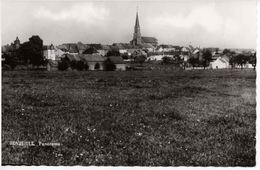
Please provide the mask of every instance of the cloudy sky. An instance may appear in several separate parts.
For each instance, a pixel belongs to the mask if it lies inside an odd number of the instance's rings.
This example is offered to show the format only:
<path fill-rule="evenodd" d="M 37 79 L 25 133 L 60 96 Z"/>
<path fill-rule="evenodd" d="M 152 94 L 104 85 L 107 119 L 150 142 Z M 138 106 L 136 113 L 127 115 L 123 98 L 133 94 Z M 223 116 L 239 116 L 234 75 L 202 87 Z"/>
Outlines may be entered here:
<path fill-rule="evenodd" d="M 191 44 L 195 46 L 205 47 L 236 48 L 255 48 L 256 44 L 256 0 L 195 0 L 144 0 L 134 1 L 104 0 L 100 1 L 82 0 L 78 0 L 74 1 L 70 0 L 38 0 L 34 1 L 30 0 L 3 0 L 1 6 L 1 30 L 2 44 L 11 43 L 17 35 L 22 42 L 27 41 L 31 35 L 39 35 L 43 40 L 45 44 L 53 43 L 57 45 L 63 43 L 71 42 L 96 43 L 110 44 L 116 42 L 128 42 L 132 39 L 134 27 L 136 11 L 138 6 L 140 26 L 142 36 L 153 36 L 157 38 L 160 44 L 187 45 Z"/>

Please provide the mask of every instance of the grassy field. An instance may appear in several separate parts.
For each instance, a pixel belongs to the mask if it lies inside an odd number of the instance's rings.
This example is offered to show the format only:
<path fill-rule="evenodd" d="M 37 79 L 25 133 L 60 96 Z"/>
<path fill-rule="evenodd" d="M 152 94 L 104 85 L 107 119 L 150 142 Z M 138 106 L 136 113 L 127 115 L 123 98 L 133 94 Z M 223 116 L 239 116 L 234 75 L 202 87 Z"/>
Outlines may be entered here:
<path fill-rule="evenodd" d="M 255 166 L 255 124 L 256 116 L 255 83 L 256 73 L 252 70 L 192 70 L 188 71 L 178 70 L 171 71 L 163 70 L 159 71 L 152 70 L 148 71 L 106 72 L 99 71 L 93 72 L 78 72 L 74 71 L 62 72 L 30 71 L 2 71 L 2 165 L 72 165 L 153 166 Z M 34 141 L 36 146 L 11 146 L 9 141 Z M 58 142 L 62 146 L 40 146 L 37 142 Z"/>

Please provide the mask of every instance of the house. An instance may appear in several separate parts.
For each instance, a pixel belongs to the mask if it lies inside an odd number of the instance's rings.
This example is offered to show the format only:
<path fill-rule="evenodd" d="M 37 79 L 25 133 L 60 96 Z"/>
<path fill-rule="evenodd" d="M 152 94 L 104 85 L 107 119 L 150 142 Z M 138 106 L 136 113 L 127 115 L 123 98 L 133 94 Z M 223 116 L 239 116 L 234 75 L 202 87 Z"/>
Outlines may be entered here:
<path fill-rule="evenodd" d="M 125 71 L 126 69 L 126 65 L 122 57 L 118 56 L 111 56 L 107 58 L 107 61 L 113 63 L 115 66 L 115 70 L 118 71 L 118 70 Z"/>
<path fill-rule="evenodd" d="M 53 44 L 52 43 L 49 47 L 48 45 L 43 46 L 43 55 L 45 59 L 50 60 L 55 60 L 56 58 L 55 49 Z"/>
<path fill-rule="evenodd" d="M 79 56 L 81 59 L 82 60 L 86 63 L 88 64 L 89 68 L 89 70 L 104 70 L 104 62 L 105 62 L 107 58 L 102 56 L 98 54 L 80 54 Z"/>
<path fill-rule="evenodd" d="M 230 68 L 229 60 L 228 57 L 224 56 L 220 57 L 219 57 L 214 61 L 210 63 L 210 68 L 215 69 L 219 69 Z"/>
<path fill-rule="evenodd" d="M 161 61 L 164 56 L 162 55 L 152 55 L 148 57 L 147 60 L 148 61 Z"/>

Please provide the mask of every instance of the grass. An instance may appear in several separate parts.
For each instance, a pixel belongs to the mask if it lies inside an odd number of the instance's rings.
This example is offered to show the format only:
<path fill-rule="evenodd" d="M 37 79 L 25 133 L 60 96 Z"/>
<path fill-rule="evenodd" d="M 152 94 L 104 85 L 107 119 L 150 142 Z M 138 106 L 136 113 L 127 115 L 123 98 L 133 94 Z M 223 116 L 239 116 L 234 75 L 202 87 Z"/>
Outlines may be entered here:
<path fill-rule="evenodd" d="M 2 71 L 2 165 L 63 165 L 146 166 L 255 166 L 255 132 L 256 108 L 255 91 L 255 83 L 256 73 L 252 70 L 192 70 L 188 71 L 168 70 L 127 71 L 123 72 L 78 72 L 74 71 L 62 72 L 28 71 Z M 59 142 L 62 146 L 10 146 L 9 141 L 19 141 L 50 142 Z"/>

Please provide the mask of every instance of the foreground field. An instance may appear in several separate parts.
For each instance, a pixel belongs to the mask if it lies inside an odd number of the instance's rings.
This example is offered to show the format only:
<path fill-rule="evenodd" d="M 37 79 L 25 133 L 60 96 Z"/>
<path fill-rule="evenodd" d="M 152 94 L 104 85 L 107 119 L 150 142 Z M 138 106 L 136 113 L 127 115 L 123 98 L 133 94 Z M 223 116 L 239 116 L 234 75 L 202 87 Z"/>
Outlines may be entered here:
<path fill-rule="evenodd" d="M 143 166 L 255 166 L 255 122 L 256 118 L 255 83 L 256 73 L 252 70 L 203 70 L 177 71 L 138 71 L 116 72 L 61 72 L 11 71 L 2 73 L 2 163 L 12 165 L 113 165 L 132 166 L 136 165 Z M 36 146 L 11 146 L 9 141 L 34 141 Z M 60 143 L 60 146 L 40 146 L 38 142 L 49 142 Z"/>

